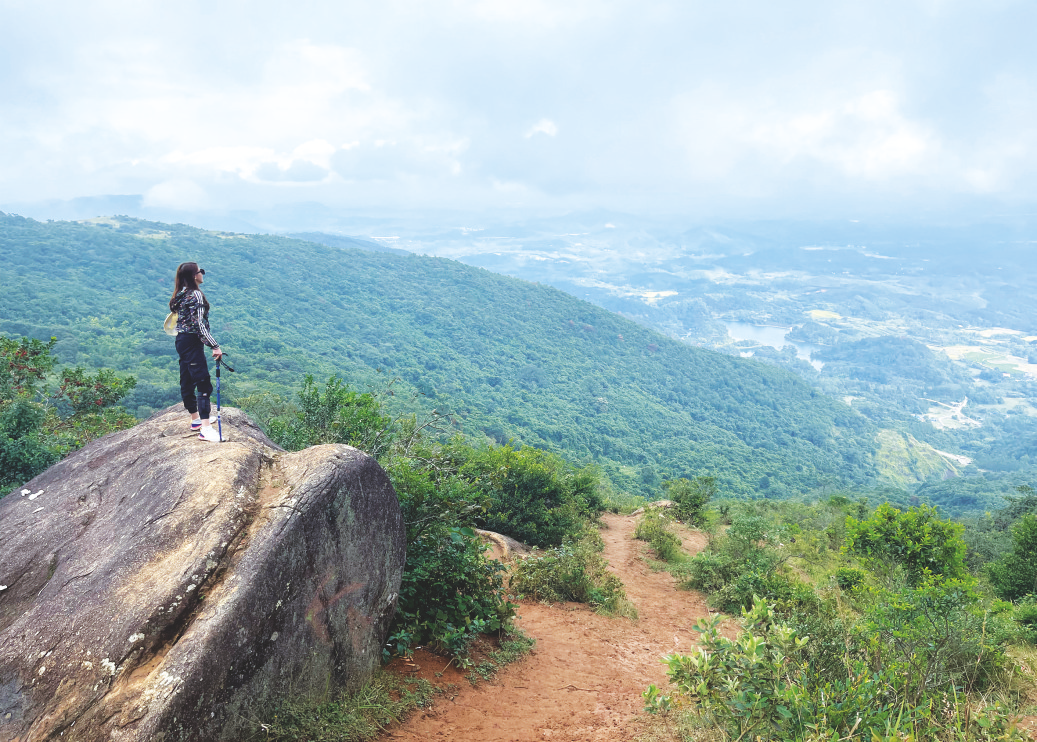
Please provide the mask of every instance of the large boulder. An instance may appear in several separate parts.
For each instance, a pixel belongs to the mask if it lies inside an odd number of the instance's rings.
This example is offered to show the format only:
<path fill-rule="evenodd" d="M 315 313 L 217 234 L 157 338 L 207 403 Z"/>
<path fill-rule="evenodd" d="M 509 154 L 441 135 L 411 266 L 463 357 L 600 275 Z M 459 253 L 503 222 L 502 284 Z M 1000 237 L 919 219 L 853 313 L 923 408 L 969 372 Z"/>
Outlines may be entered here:
<path fill-rule="evenodd" d="M 94 441 L 0 501 L 0 740 L 218 740 L 243 738 L 281 698 L 316 693 L 365 679 L 377 664 L 395 605 L 405 558 L 405 534 L 398 502 L 386 474 L 371 457 L 345 445 L 323 445 L 292 454 L 279 449 L 239 410 L 223 408 L 223 421 L 229 442 L 207 444 L 188 431 L 183 409 L 171 408 L 135 427 Z"/>

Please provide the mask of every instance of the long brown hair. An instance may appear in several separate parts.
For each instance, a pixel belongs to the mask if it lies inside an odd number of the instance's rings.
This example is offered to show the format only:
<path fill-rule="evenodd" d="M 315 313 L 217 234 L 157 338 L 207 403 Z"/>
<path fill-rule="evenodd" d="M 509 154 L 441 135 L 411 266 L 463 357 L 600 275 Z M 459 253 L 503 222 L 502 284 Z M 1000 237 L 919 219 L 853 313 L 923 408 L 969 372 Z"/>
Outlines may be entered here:
<path fill-rule="evenodd" d="M 179 265 L 176 272 L 175 277 L 173 293 L 169 303 L 170 311 L 173 311 L 173 302 L 180 291 L 185 288 L 191 291 L 200 291 L 195 278 L 200 269 L 196 262 L 184 262 Z M 204 295 L 201 291 L 204 308 L 207 314 L 210 307 Z"/>

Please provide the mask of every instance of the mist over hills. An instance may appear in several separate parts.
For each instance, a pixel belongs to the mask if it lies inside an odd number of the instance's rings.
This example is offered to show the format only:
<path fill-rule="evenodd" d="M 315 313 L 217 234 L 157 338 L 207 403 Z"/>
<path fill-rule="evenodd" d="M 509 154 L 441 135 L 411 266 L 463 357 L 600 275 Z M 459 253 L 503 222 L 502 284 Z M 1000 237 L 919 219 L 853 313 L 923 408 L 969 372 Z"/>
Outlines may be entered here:
<path fill-rule="evenodd" d="M 139 415 L 177 400 L 173 341 L 160 332 L 174 268 L 181 260 L 196 259 L 206 268 L 215 336 L 240 365 L 227 393 L 232 397 L 263 390 L 289 395 L 309 372 L 319 377 L 337 373 L 360 388 L 398 376 L 397 396 L 409 389 L 420 394 L 418 403 L 448 411 L 460 429 L 501 443 L 510 439 L 558 451 L 576 461 L 596 461 L 619 487 L 652 495 L 662 477 L 715 474 L 729 495 L 786 497 L 812 490 L 823 483 L 865 484 L 875 481 L 876 426 L 841 401 L 823 395 L 786 370 L 691 347 L 555 289 L 502 276 L 445 259 L 363 251 L 273 236 L 230 234 L 119 217 L 88 222 L 37 222 L 8 214 L 0 218 L 0 256 L 7 276 L 0 304 L 0 333 L 57 338 L 60 360 L 134 373 L 140 382 L 127 403 Z"/>

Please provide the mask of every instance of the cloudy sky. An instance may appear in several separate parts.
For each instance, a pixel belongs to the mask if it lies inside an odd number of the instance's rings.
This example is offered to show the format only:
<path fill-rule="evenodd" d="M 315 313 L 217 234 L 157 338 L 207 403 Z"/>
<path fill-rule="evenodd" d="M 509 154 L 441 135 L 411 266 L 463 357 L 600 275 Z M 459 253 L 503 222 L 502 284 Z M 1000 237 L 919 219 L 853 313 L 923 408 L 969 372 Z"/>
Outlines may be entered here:
<path fill-rule="evenodd" d="M 143 194 L 145 205 L 177 209 L 261 208 L 287 202 L 320 202 L 335 208 L 409 209 L 592 208 L 703 214 L 840 216 L 859 208 L 893 212 L 1009 208 L 1027 210 L 1037 199 L 1037 4 L 1029 0 L 825 0 L 814 2 L 759 0 L 292 0 L 177 0 L 0 0 L 0 205 L 108 194 Z"/>

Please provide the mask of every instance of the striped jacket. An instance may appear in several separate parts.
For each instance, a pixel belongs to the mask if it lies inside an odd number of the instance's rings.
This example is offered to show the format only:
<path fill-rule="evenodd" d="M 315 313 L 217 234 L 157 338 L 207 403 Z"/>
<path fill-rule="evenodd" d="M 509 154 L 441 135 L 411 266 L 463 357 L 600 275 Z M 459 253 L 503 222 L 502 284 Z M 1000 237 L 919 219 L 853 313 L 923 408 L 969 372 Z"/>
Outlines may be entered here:
<path fill-rule="evenodd" d="M 214 349 L 220 347 L 210 332 L 206 303 L 200 290 L 191 291 L 185 287 L 175 296 L 171 305 L 171 310 L 177 312 L 177 322 L 176 329 L 177 333 L 188 333 L 198 335 L 204 345 Z"/>

